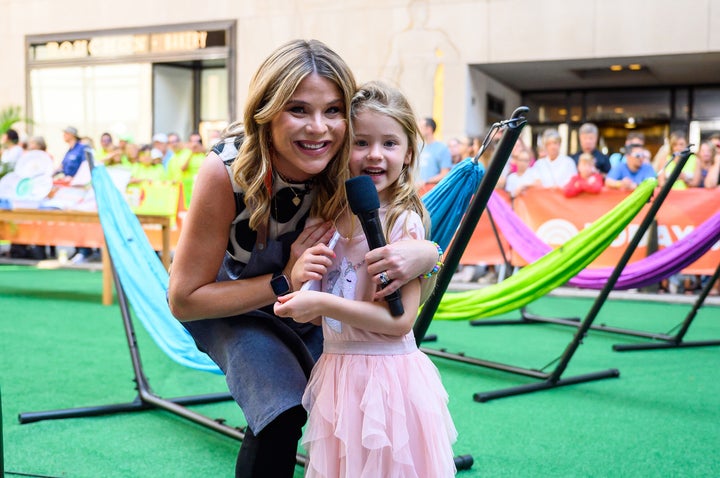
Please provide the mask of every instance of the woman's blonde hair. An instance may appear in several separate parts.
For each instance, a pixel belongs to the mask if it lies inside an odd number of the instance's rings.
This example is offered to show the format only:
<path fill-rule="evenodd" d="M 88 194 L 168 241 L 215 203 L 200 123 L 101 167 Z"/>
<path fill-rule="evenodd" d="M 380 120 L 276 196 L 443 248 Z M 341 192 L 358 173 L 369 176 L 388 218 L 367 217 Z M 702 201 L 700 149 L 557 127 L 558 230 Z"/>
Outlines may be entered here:
<path fill-rule="evenodd" d="M 248 99 L 244 114 L 243 123 L 245 138 L 232 170 L 235 180 L 244 192 L 246 205 L 251 211 L 249 227 L 256 230 L 268 220 L 270 207 L 270 192 L 265 182 L 272 169 L 271 162 L 271 121 L 281 112 L 296 90 L 301 81 L 313 73 L 333 82 L 341 92 L 345 108 L 344 117 L 349 119 L 349 108 L 356 85 L 353 73 L 341 57 L 319 40 L 294 40 L 275 50 L 261 65 L 250 82 Z M 350 144 L 348 138 L 353 134 L 349 125 L 341 148 L 322 173 L 318 174 L 314 179 L 315 198 L 310 212 L 311 216 L 327 218 L 335 217 L 346 203 L 343 185 L 349 174 L 348 161 Z"/>
<path fill-rule="evenodd" d="M 419 131 L 416 117 L 407 99 L 399 90 L 381 82 L 372 81 L 362 85 L 352 99 L 351 108 L 351 120 L 355 119 L 359 113 L 369 111 L 385 115 L 395 120 L 403 129 L 407 137 L 410 156 L 410 164 L 404 165 L 398 179 L 388 187 L 388 195 L 390 199 L 384 225 L 386 233 L 390 231 L 400 215 L 405 211 L 410 210 L 420 215 L 428 238 L 430 233 L 430 218 L 417 192 L 415 184 L 414 173 L 417 167 L 419 152 Z"/>

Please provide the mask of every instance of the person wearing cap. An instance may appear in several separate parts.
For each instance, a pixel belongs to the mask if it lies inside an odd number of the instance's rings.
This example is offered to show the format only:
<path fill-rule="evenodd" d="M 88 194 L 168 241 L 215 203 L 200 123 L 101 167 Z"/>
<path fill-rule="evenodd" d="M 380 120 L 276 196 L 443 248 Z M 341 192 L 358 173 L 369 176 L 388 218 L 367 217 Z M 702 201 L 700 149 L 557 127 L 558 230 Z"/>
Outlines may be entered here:
<path fill-rule="evenodd" d="M 63 158 L 60 169 L 56 173 L 56 175 L 61 174 L 69 178 L 74 177 L 83 161 L 85 160 L 85 152 L 86 146 L 80 142 L 80 139 L 77 128 L 69 126 L 63 130 L 63 135 L 64 141 L 68 144 L 69 148 Z"/>
<path fill-rule="evenodd" d="M 77 128 L 68 125 L 63 131 L 63 138 L 69 147 L 63 158 L 60 169 L 54 175 L 70 179 L 76 175 L 82 163 L 85 159 L 85 151 L 87 146 L 81 142 Z M 71 264 L 79 264 L 88 262 L 93 255 L 99 258 L 99 254 L 94 254 L 93 248 L 83 247 L 77 247 L 76 252 L 70 260 Z"/>
<path fill-rule="evenodd" d="M 168 136 L 164 133 L 156 133 L 152 138 L 152 154 L 156 157 L 159 155 L 162 159 L 162 163 L 164 167 L 167 167 L 167 163 L 174 153 L 168 148 Z"/>

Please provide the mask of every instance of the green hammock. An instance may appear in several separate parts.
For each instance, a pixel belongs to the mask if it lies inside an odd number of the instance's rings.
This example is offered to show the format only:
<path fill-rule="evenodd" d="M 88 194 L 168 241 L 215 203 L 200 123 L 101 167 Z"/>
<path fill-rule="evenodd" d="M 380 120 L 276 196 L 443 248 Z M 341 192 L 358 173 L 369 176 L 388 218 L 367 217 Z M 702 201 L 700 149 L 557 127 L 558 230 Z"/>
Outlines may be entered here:
<path fill-rule="evenodd" d="M 525 267 L 516 274 L 498 284 L 481 289 L 455 293 L 445 293 L 434 315 L 434 319 L 443 320 L 467 320 L 495 316 L 521 308 L 567 282 L 597 258 L 615 239 L 618 235 L 639 212 L 649 199 L 657 185 L 656 179 L 649 179 L 642 182 L 635 191 L 614 208 L 560 247 Z"/>

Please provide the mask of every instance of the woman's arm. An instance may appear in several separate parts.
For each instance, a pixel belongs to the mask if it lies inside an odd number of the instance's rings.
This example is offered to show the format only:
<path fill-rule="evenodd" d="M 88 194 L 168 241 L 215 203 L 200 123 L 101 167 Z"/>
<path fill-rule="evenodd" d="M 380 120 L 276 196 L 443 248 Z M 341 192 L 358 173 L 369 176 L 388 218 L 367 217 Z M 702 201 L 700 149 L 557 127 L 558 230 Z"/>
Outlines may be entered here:
<path fill-rule="evenodd" d="M 382 283 L 380 279 L 380 274 L 386 271 L 388 278 L 393 281 L 386 287 L 375 294 L 374 299 L 379 300 L 397 290 L 407 283 L 433 270 L 439 259 L 438 250 L 434 243 L 426 240 L 409 239 L 392 243 L 380 248 L 374 249 L 368 252 L 365 257 L 369 274 L 372 282 L 378 285 Z"/>
<path fill-rule="evenodd" d="M 418 312 L 420 297 L 420 286 L 419 279 L 415 279 L 401 289 L 404 314 L 398 317 L 391 316 L 386 301 L 377 301 L 371 302 L 342 298 L 326 292 L 308 291 L 300 291 L 279 297 L 274 307 L 275 314 L 282 317 L 291 317 L 298 322 L 310 322 L 318 316 L 328 316 L 357 328 L 377 333 L 399 336 L 405 335 L 412 329 Z"/>
<path fill-rule="evenodd" d="M 717 187 L 719 179 L 720 173 L 720 155 L 716 155 L 714 159 L 713 165 L 709 169 L 707 175 L 706 175 L 704 184 L 705 188 L 711 189 Z"/>
<path fill-rule="evenodd" d="M 201 166 L 193 191 L 192 203 L 183 224 L 181 236 L 176 250 L 170 275 L 168 299 L 172 314 L 181 321 L 226 317 L 245 313 L 274 302 L 276 298 L 269 284 L 271 274 L 234 281 L 215 282 L 225 253 L 231 224 L 235 216 L 235 205 L 231 182 L 223 162 L 215 153 L 210 153 Z M 288 275 L 294 262 L 304 249 L 315 244 L 327 235 L 326 225 L 313 229 L 306 229 L 293 244 L 291 260 L 284 271 Z"/>

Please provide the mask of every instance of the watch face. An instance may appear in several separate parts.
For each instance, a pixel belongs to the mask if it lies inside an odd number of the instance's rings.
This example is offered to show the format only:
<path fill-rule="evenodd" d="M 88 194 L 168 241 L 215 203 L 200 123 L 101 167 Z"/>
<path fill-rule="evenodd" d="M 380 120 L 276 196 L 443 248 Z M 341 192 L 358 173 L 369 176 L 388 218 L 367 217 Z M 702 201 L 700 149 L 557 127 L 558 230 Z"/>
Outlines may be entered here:
<path fill-rule="evenodd" d="M 283 273 L 272 278 L 270 282 L 272 288 L 276 296 L 280 296 L 285 295 L 291 292 L 290 284 L 288 279 Z"/>

